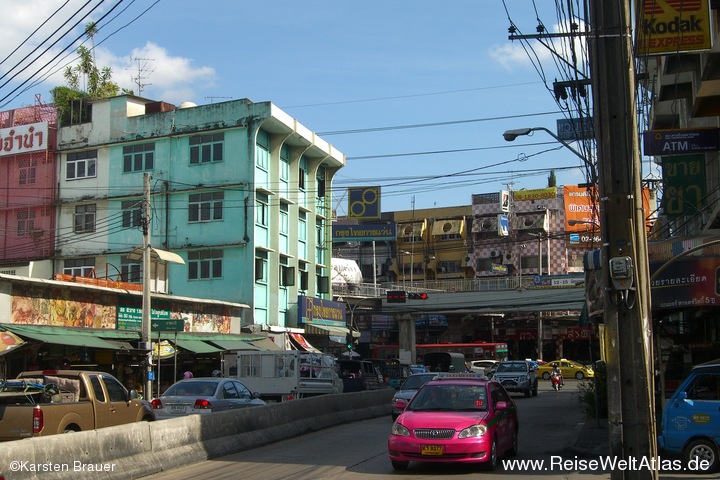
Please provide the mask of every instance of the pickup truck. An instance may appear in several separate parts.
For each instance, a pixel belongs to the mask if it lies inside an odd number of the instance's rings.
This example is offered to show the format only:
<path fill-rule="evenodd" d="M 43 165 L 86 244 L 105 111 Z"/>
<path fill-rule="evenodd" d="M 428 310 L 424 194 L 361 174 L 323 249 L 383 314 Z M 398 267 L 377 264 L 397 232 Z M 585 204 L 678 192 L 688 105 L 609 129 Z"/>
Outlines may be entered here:
<path fill-rule="evenodd" d="M 502 384 L 505 389 L 509 392 L 520 392 L 524 393 L 525 397 L 537 396 L 538 390 L 538 379 L 536 369 L 530 362 L 522 360 L 515 360 L 513 361 L 503 361 L 497 364 L 497 368 L 492 378 Z"/>
<path fill-rule="evenodd" d="M 329 355 L 291 350 L 273 350 L 271 351 L 230 351 L 223 356 L 223 376 L 231 378 L 235 378 L 244 384 L 250 391 L 259 393 L 260 398 L 268 402 L 285 401 L 305 397 L 326 394 L 343 393 L 343 383 L 338 374 L 338 367 L 333 356 Z"/>
<path fill-rule="evenodd" d="M 0 441 L 5 441 L 63 433 L 89 430 L 139 421 L 152 421 L 156 418 L 148 403 L 138 399 L 136 391 L 128 392 L 122 384 L 110 374 L 90 371 L 60 370 L 23 372 L 15 379 L 0 383 Z"/>

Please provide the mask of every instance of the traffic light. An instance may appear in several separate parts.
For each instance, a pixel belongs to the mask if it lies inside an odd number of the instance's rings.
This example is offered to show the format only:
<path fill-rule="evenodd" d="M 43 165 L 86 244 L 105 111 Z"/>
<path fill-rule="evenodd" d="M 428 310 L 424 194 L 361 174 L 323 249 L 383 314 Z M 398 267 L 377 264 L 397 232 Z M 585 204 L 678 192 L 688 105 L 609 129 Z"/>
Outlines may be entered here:
<path fill-rule="evenodd" d="M 406 292 L 404 291 L 387 291 L 387 303 L 406 303 Z"/>
<path fill-rule="evenodd" d="M 423 292 L 424 293 L 408 293 L 408 298 L 411 299 L 426 300 L 429 298 L 427 293 Z"/>
<path fill-rule="evenodd" d="M 346 335 L 346 344 L 347 348 L 349 351 L 352 350 L 353 346 L 353 338 L 351 334 L 347 334 L 349 335 Z"/>

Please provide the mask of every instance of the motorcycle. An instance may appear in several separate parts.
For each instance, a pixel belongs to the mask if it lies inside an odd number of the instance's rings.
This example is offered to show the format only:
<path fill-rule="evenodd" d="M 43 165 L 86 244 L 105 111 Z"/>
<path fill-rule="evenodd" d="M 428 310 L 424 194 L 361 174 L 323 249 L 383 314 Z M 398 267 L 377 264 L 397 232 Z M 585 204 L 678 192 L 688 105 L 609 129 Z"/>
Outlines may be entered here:
<path fill-rule="evenodd" d="M 551 380 L 552 387 L 557 391 L 559 391 L 562 386 L 563 382 L 562 379 L 562 375 L 558 373 L 552 373 L 550 378 Z"/>

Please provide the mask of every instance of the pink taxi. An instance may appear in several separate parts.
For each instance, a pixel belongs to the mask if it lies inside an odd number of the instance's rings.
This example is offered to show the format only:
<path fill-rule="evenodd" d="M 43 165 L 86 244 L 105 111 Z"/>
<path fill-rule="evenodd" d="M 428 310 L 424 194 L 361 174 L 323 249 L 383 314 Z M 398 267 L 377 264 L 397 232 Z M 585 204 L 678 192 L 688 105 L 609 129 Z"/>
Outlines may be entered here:
<path fill-rule="evenodd" d="M 491 470 L 495 468 L 499 457 L 516 455 L 518 450 L 518 431 L 519 427 L 515 403 L 499 382 L 483 379 L 482 374 L 464 373 L 438 373 L 438 377 L 421 387 L 394 423 L 388 441 L 388 451 L 393 469 L 405 470 L 411 461 L 423 462 L 474 463 L 482 464 Z"/>

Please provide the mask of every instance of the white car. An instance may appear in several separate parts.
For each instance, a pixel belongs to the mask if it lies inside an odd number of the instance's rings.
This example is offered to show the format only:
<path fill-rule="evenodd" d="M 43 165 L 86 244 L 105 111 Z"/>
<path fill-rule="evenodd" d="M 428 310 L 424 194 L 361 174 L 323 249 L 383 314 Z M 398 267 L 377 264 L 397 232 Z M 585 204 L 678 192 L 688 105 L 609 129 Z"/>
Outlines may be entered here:
<path fill-rule="evenodd" d="M 487 359 L 482 360 L 473 360 L 468 362 L 468 366 L 471 372 L 478 373 L 484 373 L 486 377 L 492 367 L 499 363 L 499 361 Z"/>

